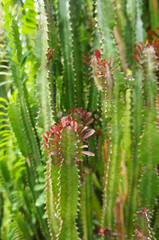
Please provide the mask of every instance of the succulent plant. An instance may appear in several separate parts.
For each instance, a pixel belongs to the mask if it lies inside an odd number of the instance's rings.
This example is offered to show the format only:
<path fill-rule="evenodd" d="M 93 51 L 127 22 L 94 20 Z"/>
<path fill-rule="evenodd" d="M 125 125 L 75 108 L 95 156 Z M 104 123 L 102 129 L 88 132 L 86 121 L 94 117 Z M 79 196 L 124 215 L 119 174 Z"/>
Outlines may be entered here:
<path fill-rule="evenodd" d="M 58 0 L 54 1 L 50 0 L 41 1 L 27 0 L 23 1 L 3 0 L 0 9 L 4 19 L 3 30 L 0 26 L 1 57 L 0 72 L 0 195 L 0 239 L 5 240 L 23 239 L 28 240 L 74 240 L 78 239 L 87 240 L 103 240 L 110 239 L 114 240 L 135 239 L 159 239 L 159 191 L 159 90 L 158 86 L 159 68 L 159 40 L 158 15 L 159 7 L 156 0 L 147 2 L 140 0 Z"/>

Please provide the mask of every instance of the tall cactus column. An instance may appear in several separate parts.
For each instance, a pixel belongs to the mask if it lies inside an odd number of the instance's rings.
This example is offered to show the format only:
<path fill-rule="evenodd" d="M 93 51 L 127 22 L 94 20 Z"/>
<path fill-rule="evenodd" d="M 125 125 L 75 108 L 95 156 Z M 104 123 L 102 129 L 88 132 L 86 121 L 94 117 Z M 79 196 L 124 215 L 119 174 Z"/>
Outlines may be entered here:
<path fill-rule="evenodd" d="M 101 35 L 101 51 L 106 61 L 103 60 L 102 65 L 106 66 L 104 73 L 100 74 L 101 80 L 105 85 L 103 91 L 107 104 L 102 106 L 103 123 L 106 122 L 106 128 L 105 135 L 108 139 L 108 146 L 107 157 L 105 167 L 105 176 L 103 184 L 104 188 L 103 199 L 103 204 L 101 224 L 101 228 L 103 229 L 107 226 L 113 228 L 114 222 L 113 208 L 115 204 L 118 188 L 119 190 L 119 185 L 121 162 L 120 146 L 121 144 L 122 131 L 121 120 L 123 112 L 123 104 L 121 95 L 124 89 L 124 77 L 121 71 L 117 71 L 120 65 L 119 55 L 118 50 L 113 31 L 116 24 L 115 17 L 115 10 L 113 1 L 111 0 L 110 1 L 98 0 L 97 3 L 97 15 L 99 31 Z M 113 63 L 111 65 L 111 59 L 114 59 Z M 104 239 L 104 235 L 102 235 L 100 239 Z M 114 79 L 113 75 L 116 72 L 116 76 Z M 113 68 L 115 69 L 113 73 Z M 107 60 L 110 59 L 110 62 Z"/>
<path fill-rule="evenodd" d="M 78 171 L 78 162 L 82 161 L 82 155 L 84 154 L 88 156 L 94 156 L 94 154 L 88 151 L 84 151 L 83 149 L 89 147 L 82 143 L 96 131 L 90 129 L 87 133 L 84 127 L 82 131 L 80 126 L 77 125 L 76 120 L 72 121 L 71 115 L 66 117 L 63 117 L 57 126 L 55 125 L 51 126 L 50 133 L 46 132 L 47 136 L 43 136 L 46 142 L 45 146 L 49 151 L 50 157 L 51 155 L 52 163 L 48 160 L 47 172 L 50 172 L 50 174 L 46 174 L 46 212 L 47 214 L 50 232 L 51 239 L 57 239 L 61 240 L 66 239 L 75 239 L 73 240 L 79 239 L 76 223 L 76 219 L 78 210 L 79 192 L 79 185 L 80 181 Z M 54 206 L 54 214 L 49 213 L 52 211 L 51 206 Z M 53 224 L 59 224 L 59 229 L 55 228 Z M 54 171 L 51 170 L 54 168 Z M 57 168 L 59 169 L 57 172 Z"/>

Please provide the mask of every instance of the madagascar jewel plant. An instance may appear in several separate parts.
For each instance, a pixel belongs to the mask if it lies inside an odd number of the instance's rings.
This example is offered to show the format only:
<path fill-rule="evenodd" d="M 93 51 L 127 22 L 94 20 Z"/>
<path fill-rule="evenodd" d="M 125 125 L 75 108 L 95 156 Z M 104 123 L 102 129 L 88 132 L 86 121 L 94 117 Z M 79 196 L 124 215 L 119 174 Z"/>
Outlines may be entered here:
<path fill-rule="evenodd" d="M 0 174 L 0 240 L 102 240 L 159 239 L 159 85 L 159 5 L 157 0 L 23 0 L 2 0 L 0 7 L 1 18 L 0 35 Z"/>

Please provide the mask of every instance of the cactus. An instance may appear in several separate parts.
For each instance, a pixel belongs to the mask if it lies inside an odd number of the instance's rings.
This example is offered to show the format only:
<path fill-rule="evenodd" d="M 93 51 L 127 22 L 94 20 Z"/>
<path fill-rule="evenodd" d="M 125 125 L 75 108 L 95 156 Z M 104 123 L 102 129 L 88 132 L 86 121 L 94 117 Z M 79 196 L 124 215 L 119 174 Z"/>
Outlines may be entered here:
<path fill-rule="evenodd" d="M 62 118 L 58 126 L 54 125 L 50 127 L 50 133 L 47 133 L 47 138 L 44 134 L 44 138 L 46 142 L 45 146 L 48 150 L 51 157 L 52 161 L 48 161 L 48 171 L 46 174 L 46 183 L 47 188 L 46 205 L 46 209 L 48 217 L 48 221 L 50 226 L 50 234 L 53 238 L 58 237 L 59 240 L 64 238 L 71 239 L 79 239 L 75 221 L 76 221 L 77 215 L 79 195 L 79 175 L 78 162 L 82 161 L 82 154 L 90 156 L 94 156 L 94 154 L 88 151 L 82 150 L 88 147 L 87 145 L 83 145 L 83 142 L 95 132 L 93 129 L 86 133 L 85 134 L 86 128 L 81 129 L 77 124 L 75 119 L 73 122 L 70 115 Z M 50 175 L 47 174 L 50 172 Z"/>
<path fill-rule="evenodd" d="M 135 236 L 134 234 L 133 239 L 155 239 L 153 235 L 151 233 L 150 221 L 149 217 L 149 213 L 146 208 L 143 208 L 141 211 L 137 212 L 134 225 L 135 225 L 136 229 L 135 230 Z"/>
<path fill-rule="evenodd" d="M 58 0 L 54 1 L 48 0 L 37 1 L 31 0 L 21 1 L 3 0 L 0 10 L 4 18 L 3 30 L 0 26 L 0 74 L 0 113 L 0 238 L 4 240 L 8 239 L 61 240 L 72 240 L 81 239 L 85 240 L 128 239 L 158 239 L 159 234 L 158 227 L 159 200 L 158 193 L 159 149 L 159 93 L 158 88 L 159 66 L 159 47 L 158 6 L 157 1 L 151 1 L 147 4 L 141 0 L 126 1 L 114 0 Z"/>

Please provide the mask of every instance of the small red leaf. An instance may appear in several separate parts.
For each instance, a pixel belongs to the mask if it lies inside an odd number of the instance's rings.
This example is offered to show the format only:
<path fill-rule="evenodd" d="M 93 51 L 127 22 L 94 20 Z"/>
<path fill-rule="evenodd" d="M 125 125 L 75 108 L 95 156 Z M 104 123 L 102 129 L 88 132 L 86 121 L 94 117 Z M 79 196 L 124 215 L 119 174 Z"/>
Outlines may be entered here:
<path fill-rule="evenodd" d="M 82 57 L 84 58 L 88 61 L 90 60 L 85 56 Z"/>
<path fill-rule="evenodd" d="M 59 152 L 59 148 L 53 145 L 52 145 L 49 147 L 56 148 Z"/>
<path fill-rule="evenodd" d="M 155 36 L 155 37 L 159 38 L 159 36 L 155 31 L 151 30 L 149 30 L 148 33 Z"/>
<path fill-rule="evenodd" d="M 77 133 L 82 126 L 81 124 L 80 126 L 78 126 L 77 131 Z"/>
<path fill-rule="evenodd" d="M 80 159 L 76 157 L 76 161 L 83 161 L 83 159 Z"/>
<path fill-rule="evenodd" d="M 141 42 L 139 42 L 142 48 L 143 50 L 143 43 Z"/>
<path fill-rule="evenodd" d="M 94 118 L 97 119 L 98 118 L 97 114 L 94 114 Z"/>
<path fill-rule="evenodd" d="M 89 63 L 84 59 L 83 60 L 89 67 Z"/>
<path fill-rule="evenodd" d="M 88 145 L 83 145 L 79 147 L 79 149 L 84 148 L 88 148 Z"/>
<path fill-rule="evenodd" d="M 86 139 L 91 136 L 95 133 L 95 130 L 93 129 L 91 130 L 87 133 L 84 135 L 83 140 Z"/>
<path fill-rule="evenodd" d="M 142 53 L 142 49 L 141 49 L 140 45 L 135 44 L 135 48 L 136 46 L 139 50 L 141 54 Z"/>
<path fill-rule="evenodd" d="M 113 68 L 115 64 L 117 59 L 116 58 L 113 62 Z"/>
<path fill-rule="evenodd" d="M 55 132 L 54 133 L 60 140 L 60 136 Z"/>
<path fill-rule="evenodd" d="M 48 149 L 48 147 L 44 142 L 40 142 L 46 147 L 44 148 Z"/>
<path fill-rule="evenodd" d="M 45 132 L 47 136 L 48 138 L 49 136 L 49 132 L 45 131 Z"/>
<path fill-rule="evenodd" d="M 48 139 L 44 134 L 43 137 L 45 139 L 46 143 L 48 143 Z"/>
<path fill-rule="evenodd" d="M 81 151 L 83 152 L 79 152 L 88 156 L 93 156 L 94 158 L 95 154 L 94 153 L 87 151 Z"/>
<path fill-rule="evenodd" d="M 67 119 L 70 123 L 72 120 L 72 119 L 71 115 L 68 115 Z"/>
<path fill-rule="evenodd" d="M 140 54 L 136 48 L 134 48 L 134 50 L 139 57 L 140 59 Z"/>
<path fill-rule="evenodd" d="M 139 60 L 138 59 L 134 54 L 130 54 L 136 61 L 140 64 Z"/>
<path fill-rule="evenodd" d="M 94 54 L 97 60 L 98 62 L 101 56 L 101 54 L 99 50 L 97 49 L 96 48 Z"/>
<path fill-rule="evenodd" d="M 89 125 L 93 123 L 94 119 L 92 118 L 90 119 L 89 120 L 86 124 L 87 125 Z"/>
<path fill-rule="evenodd" d="M 79 136 L 81 136 L 83 132 L 87 130 L 88 128 L 86 125 L 82 130 Z"/>
<path fill-rule="evenodd" d="M 86 120 L 92 116 L 92 113 L 91 112 L 87 112 L 85 116 L 85 120 Z"/>
<path fill-rule="evenodd" d="M 48 152 L 51 156 L 59 154 L 56 152 Z"/>
<path fill-rule="evenodd" d="M 73 122 L 73 127 L 75 127 L 76 118 Z"/>
<path fill-rule="evenodd" d="M 114 75 L 120 68 L 119 66 L 118 69 L 117 67 L 113 73 Z"/>
<path fill-rule="evenodd" d="M 89 132 L 84 135 L 83 139 L 85 139 L 91 136 L 95 133 L 95 130 L 93 129 L 92 128 Z"/>
<path fill-rule="evenodd" d="M 62 122 L 59 120 L 58 120 L 61 127 L 63 127 Z"/>
<path fill-rule="evenodd" d="M 52 141 L 53 141 L 57 144 L 59 144 L 57 141 L 51 138 L 48 139 Z"/>
<path fill-rule="evenodd" d="M 53 134 L 56 130 L 59 134 L 60 130 L 56 125 L 52 125 L 54 126 L 51 126 L 50 130 Z"/>
<path fill-rule="evenodd" d="M 113 54 L 112 56 L 111 54 L 110 59 L 110 65 L 111 63 Z"/>

